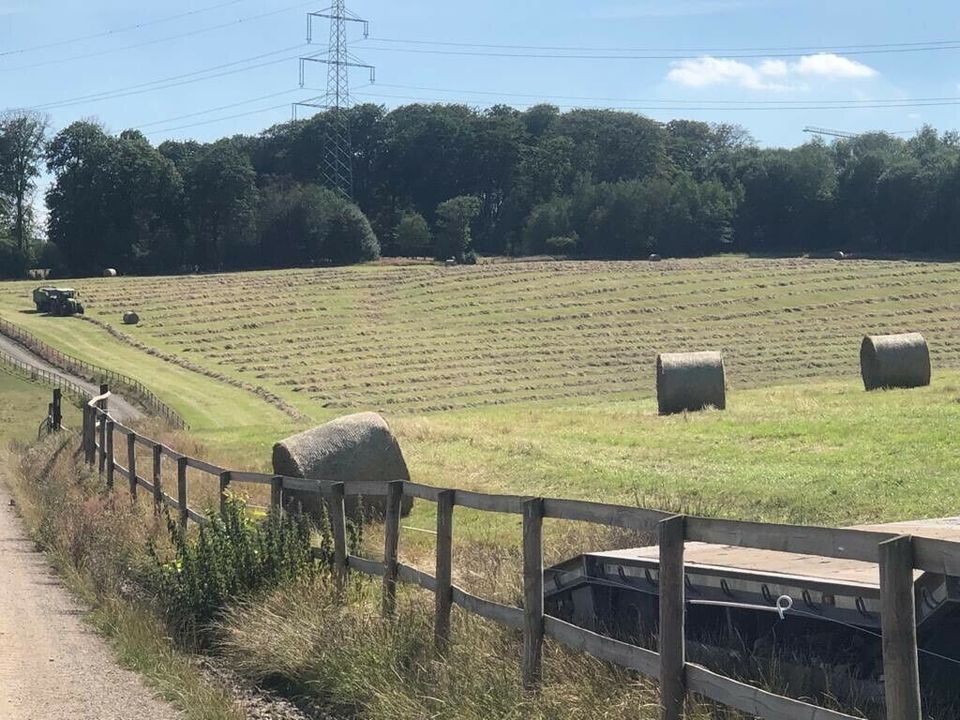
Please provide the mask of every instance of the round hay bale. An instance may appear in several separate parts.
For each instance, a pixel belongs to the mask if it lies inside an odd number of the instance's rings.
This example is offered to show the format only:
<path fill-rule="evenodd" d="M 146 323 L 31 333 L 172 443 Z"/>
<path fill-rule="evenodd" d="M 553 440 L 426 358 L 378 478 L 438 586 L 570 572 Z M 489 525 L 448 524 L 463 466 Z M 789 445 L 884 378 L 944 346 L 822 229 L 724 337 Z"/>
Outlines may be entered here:
<path fill-rule="evenodd" d="M 123 314 L 123 324 L 128 325 L 136 325 L 139 323 L 140 319 L 137 313 L 133 311 L 128 311 Z"/>
<path fill-rule="evenodd" d="M 340 482 L 355 481 L 384 481 L 409 480 L 409 473 L 398 442 L 384 419 L 378 413 L 366 412 L 342 417 L 315 428 L 287 438 L 275 444 L 273 450 L 273 470 L 275 474 L 316 480 Z M 352 496 L 348 485 L 345 505 L 348 516 L 354 519 L 361 517 L 382 517 L 385 511 L 386 497 Z M 284 490 L 284 506 L 289 507 L 297 503 L 309 514 L 319 517 L 323 504 L 322 496 L 317 493 Z M 413 498 L 404 495 L 401 511 L 405 516 L 413 506 Z"/>
<path fill-rule="evenodd" d="M 116 269 L 108 268 L 103 271 L 103 277 L 117 277 L 118 273 Z"/>
<path fill-rule="evenodd" d="M 648 261 L 653 262 L 659 262 L 661 261 L 661 257 L 659 254 L 653 253 L 648 256 Z"/>
<path fill-rule="evenodd" d="M 842 251 L 837 251 L 831 254 L 831 258 L 835 260 L 843 260 L 846 258 L 846 254 Z"/>
<path fill-rule="evenodd" d="M 930 385 L 931 365 L 928 346 L 922 333 L 907 333 L 892 335 L 865 336 L 862 342 L 860 352 L 861 373 L 866 391 L 884 388 L 910 388 Z"/>
<path fill-rule="evenodd" d="M 689 353 L 662 353 L 657 356 L 656 367 L 656 379 L 658 406 L 661 415 L 676 413 L 686 411 L 698 411 L 710 406 L 721 410 L 725 409 L 725 370 L 722 354 L 718 352 L 693 352 Z"/>

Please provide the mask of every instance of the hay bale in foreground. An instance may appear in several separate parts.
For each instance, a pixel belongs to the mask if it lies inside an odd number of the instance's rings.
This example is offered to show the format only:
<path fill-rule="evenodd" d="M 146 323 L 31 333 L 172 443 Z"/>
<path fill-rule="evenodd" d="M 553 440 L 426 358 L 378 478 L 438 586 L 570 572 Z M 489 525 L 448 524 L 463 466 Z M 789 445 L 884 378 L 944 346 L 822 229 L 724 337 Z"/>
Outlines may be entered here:
<path fill-rule="evenodd" d="M 342 417 L 315 428 L 287 438 L 273 445 L 273 472 L 278 475 L 336 482 L 409 480 L 409 473 L 398 443 L 385 420 L 379 414 L 368 412 Z M 385 509 L 385 497 L 359 497 L 347 495 L 345 502 L 348 517 L 358 518 L 362 511 L 365 516 L 382 516 Z M 284 490 L 284 506 L 299 502 L 305 511 L 318 517 L 324 502 L 319 494 Z M 402 514 L 409 514 L 414 499 L 404 496 Z"/>
<path fill-rule="evenodd" d="M 103 272 L 103 277 L 117 277 L 118 273 L 116 269 L 110 268 L 106 268 Z"/>
<path fill-rule="evenodd" d="M 128 311 L 124 313 L 122 320 L 124 325 L 137 325 L 140 320 L 139 316 L 136 312 L 132 311 Z"/>
<path fill-rule="evenodd" d="M 907 333 L 892 335 L 865 336 L 862 342 L 860 353 L 861 373 L 866 391 L 883 388 L 910 388 L 930 385 L 931 367 L 928 345 L 921 333 Z"/>
<path fill-rule="evenodd" d="M 676 413 L 686 411 L 698 411 L 710 406 L 721 410 L 725 409 L 725 370 L 722 355 L 718 352 L 692 352 L 688 353 L 662 353 L 657 356 L 656 369 L 657 396 L 660 415 Z"/>

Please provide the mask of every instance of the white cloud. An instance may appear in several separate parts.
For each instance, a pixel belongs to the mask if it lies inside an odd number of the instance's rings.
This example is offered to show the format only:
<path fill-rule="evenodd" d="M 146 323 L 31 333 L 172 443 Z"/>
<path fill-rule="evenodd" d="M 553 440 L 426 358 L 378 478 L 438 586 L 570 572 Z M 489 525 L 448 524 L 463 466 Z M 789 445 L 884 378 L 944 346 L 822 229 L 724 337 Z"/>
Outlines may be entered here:
<path fill-rule="evenodd" d="M 814 55 L 803 56 L 793 66 L 797 74 L 807 76 L 818 76 L 833 79 L 857 79 L 874 77 L 878 74 L 876 70 L 862 63 L 831 53 L 819 53 Z"/>
<path fill-rule="evenodd" d="M 668 81 L 688 87 L 699 88 L 722 85 L 731 85 L 758 91 L 780 91 L 805 89 L 805 80 L 812 78 L 832 80 L 855 80 L 872 78 L 879 74 L 876 70 L 862 63 L 834 54 L 819 53 L 800 57 L 797 61 L 789 62 L 778 59 L 765 59 L 753 64 L 734 59 L 708 56 L 674 62 L 667 76 Z"/>

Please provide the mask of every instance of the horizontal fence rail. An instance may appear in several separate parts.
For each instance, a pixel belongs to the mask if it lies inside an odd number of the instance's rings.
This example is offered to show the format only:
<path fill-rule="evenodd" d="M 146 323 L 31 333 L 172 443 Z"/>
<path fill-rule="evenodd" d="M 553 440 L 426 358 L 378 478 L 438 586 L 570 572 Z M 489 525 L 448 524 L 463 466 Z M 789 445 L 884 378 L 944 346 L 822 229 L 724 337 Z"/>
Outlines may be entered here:
<path fill-rule="evenodd" d="M 43 341 L 36 336 L 0 317 L 0 333 L 22 345 L 59 369 L 69 372 L 99 384 L 107 383 L 111 385 L 127 388 L 155 415 L 161 417 L 175 427 L 183 429 L 188 427 L 183 418 L 172 408 L 161 400 L 139 380 L 118 372 L 92 364 L 66 354 Z"/>
<path fill-rule="evenodd" d="M 523 638 L 523 681 L 531 689 L 538 687 L 544 637 L 661 682 L 661 719 L 680 719 L 688 692 L 756 717 L 777 720 L 855 720 L 854 716 L 775 694 L 724 676 L 685 660 L 684 622 L 684 544 L 691 541 L 867 562 L 880 565 L 880 597 L 882 602 L 884 683 L 888 717 L 904 720 L 921 720 L 914 598 L 914 570 L 960 576 L 960 543 L 871 531 L 759 523 L 674 515 L 659 510 L 581 501 L 492 494 L 434 487 L 411 482 L 328 481 L 229 470 L 179 453 L 111 420 L 108 409 L 110 394 L 106 392 L 90 400 L 84 408 L 83 447 L 88 464 L 97 465 L 110 486 L 116 476 L 127 478 L 134 499 L 138 487 L 151 493 L 157 508 L 167 506 L 177 510 L 182 526 L 210 521 L 188 505 L 186 477 L 188 467 L 219 479 L 222 504 L 227 487 L 238 482 L 271 485 L 271 507 L 281 509 L 284 490 L 321 494 L 326 500 L 335 547 L 334 565 L 339 586 L 349 571 L 383 579 L 383 614 L 393 615 L 398 580 L 436 595 L 435 642 L 441 652 L 449 641 L 449 615 L 452 604 L 521 634 Z M 592 523 L 642 532 L 658 538 L 660 550 L 659 602 L 661 611 L 658 652 L 605 636 L 545 614 L 543 605 L 542 522 L 546 518 Z M 523 516 L 524 607 L 514 607 L 473 595 L 451 583 L 453 507 Z M 437 503 L 436 576 L 399 562 L 400 506 L 404 496 Z M 384 561 L 348 555 L 343 496 L 387 497 L 384 521 Z M 177 463 L 177 496 L 162 491 L 162 457 Z M 152 479 L 144 478 L 135 467 L 137 444 L 152 449 Z M 128 464 L 120 465 L 114 456 L 118 444 Z M 115 443 L 114 435 L 126 436 L 126 443 Z"/>
<path fill-rule="evenodd" d="M 61 375 L 30 365 L 0 350 L 0 369 L 33 382 L 41 382 L 46 385 L 56 388 L 78 400 L 85 400 L 91 395 L 85 389 Z"/>

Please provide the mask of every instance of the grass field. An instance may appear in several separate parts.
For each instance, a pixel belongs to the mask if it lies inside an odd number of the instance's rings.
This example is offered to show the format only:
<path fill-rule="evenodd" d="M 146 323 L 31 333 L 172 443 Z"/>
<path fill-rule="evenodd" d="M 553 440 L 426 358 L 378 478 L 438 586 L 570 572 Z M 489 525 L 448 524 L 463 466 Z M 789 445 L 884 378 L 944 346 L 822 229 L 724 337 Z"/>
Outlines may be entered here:
<path fill-rule="evenodd" d="M 723 258 L 659 263 L 539 262 L 457 267 L 375 265 L 350 268 L 168 278 L 120 278 L 77 281 L 91 317 L 127 335 L 139 348 L 81 320 L 44 318 L 28 312 L 30 283 L 0 283 L 0 314 L 72 353 L 138 377 L 181 412 L 216 459 L 233 467 L 265 468 L 270 444 L 293 429 L 361 408 L 383 411 L 399 433 L 415 479 L 432 484 L 668 506 L 736 517 L 830 523 L 885 520 L 960 512 L 959 458 L 953 449 L 960 394 L 960 266 L 946 263 Z M 658 351 L 710 348 L 724 351 L 728 370 L 728 411 L 667 418 L 655 415 L 653 361 Z M 858 378 L 858 343 L 865 332 L 922 331 L 931 343 L 935 381 L 929 389 L 865 394 Z M 307 417 L 299 420 L 237 384 L 273 392 Z M 119 316 L 131 307 L 141 313 L 140 327 L 122 327 Z M 208 374 L 198 374 L 163 359 L 185 358 Z"/>

